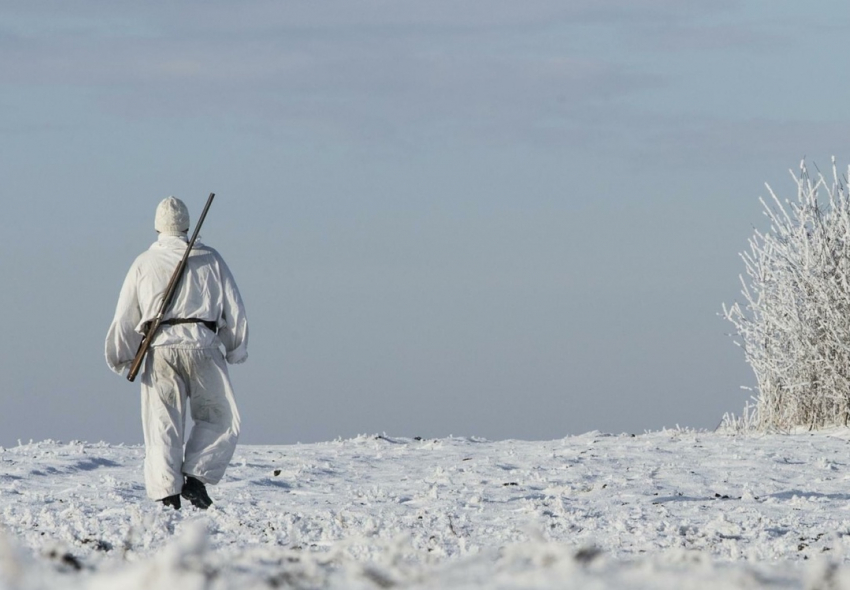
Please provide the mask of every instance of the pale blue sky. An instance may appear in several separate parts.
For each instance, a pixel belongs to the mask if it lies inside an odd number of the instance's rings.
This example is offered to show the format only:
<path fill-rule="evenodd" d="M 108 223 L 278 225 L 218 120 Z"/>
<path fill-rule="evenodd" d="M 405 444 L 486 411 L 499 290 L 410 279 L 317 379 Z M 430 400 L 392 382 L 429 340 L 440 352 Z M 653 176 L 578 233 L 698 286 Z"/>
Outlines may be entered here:
<path fill-rule="evenodd" d="M 717 312 L 738 295 L 741 252 L 754 226 L 764 226 L 758 203 L 765 182 L 790 195 L 788 173 L 804 156 L 823 167 L 834 154 L 843 167 L 850 161 L 846 35 L 850 6 L 840 3 L 650 0 L 487 2 L 385 2 L 46 2 L 0 6 L 0 163 L 3 197 L 0 219 L 0 304 L 6 312 L 0 354 L 0 445 L 31 437 L 140 442 L 138 388 L 107 371 L 102 346 L 123 276 L 135 256 L 152 242 L 155 204 L 172 193 L 186 201 L 195 219 L 210 190 L 218 195 L 202 233 L 228 260 L 246 300 L 251 328 L 250 362 L 232 370 L 243 418 L 245 443 L 304 442 L 378 432 L 407 436 L 471 435 L 495 438 L 548 439 L 591 430 L 636 432 L 676 425 L 713 429 L 725 412 L 741 410 L 753 378 Z"/>

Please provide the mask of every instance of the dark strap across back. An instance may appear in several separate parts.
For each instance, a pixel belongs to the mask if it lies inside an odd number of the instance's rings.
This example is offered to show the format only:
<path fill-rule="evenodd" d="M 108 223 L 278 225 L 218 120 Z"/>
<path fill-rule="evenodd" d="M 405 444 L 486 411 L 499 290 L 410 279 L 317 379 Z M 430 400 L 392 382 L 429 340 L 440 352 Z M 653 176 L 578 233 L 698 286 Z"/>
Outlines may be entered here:
<path fill-rule="evenodd" d="M 198 323 L 202 324 L 210 330 L 215 333 L 217 333 L 217 327 L 216 323 L 212 321 L 199 319 L 195 318 L 173 318 L 171 319 L 162 321 L 160 325 L 175 325 L 193 323 Z"/>

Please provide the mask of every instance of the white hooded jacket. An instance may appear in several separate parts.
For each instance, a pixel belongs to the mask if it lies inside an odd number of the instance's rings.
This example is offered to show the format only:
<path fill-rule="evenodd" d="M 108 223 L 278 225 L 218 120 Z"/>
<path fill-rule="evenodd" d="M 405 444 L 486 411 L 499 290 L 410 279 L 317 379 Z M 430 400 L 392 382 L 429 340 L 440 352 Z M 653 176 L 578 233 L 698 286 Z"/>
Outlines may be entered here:
<path fill-rule="evenodd" d="M 151 347 L 162 347 L 196 349 L 224 347 L 227 363 L 240 363 L 247 359 L 248 328 L 244 305 L 231 272 L 218 252 L 196 240 L 178 289 L 163 319 L 196 319 L 214 322 L 218 327 L 217 335 L 200 323 L 161 325 L 153 341 Z M 122 374 L 135 356 L 143 336 L 145 323 L 155 318 L 169 281 L 188 245 L 185 235 L 162 234 L 151 247 L 136 258 L 126 277 L 120 293 L 114 318 L 107 334 L 105 352 L 107 364 L 115 373 Z"/>

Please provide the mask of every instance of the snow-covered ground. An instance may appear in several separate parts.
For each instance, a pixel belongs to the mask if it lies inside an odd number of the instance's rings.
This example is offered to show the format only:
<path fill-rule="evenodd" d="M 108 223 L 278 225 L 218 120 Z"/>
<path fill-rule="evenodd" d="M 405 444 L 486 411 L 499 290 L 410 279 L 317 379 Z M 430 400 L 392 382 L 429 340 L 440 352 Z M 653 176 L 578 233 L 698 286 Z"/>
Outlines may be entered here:
<path fill-rule="evenodd" d="M 460 438 L 429 440 L 374 436 L 318 444 L 275 446 L 240 446 L 223 483 L 209 490 L 216 504 L 205 513 L 186 505 L 178 513 L 146 499 L 142 482 L 143 448 L 103 444 L 40 442 L 0 450 L 0 588 L 172 589 L 315 588 L 361 589 L 397 588 L 446 589 L 536 588 L 663 589 L 850 588 L 850 431 L 789 435 L 733 436 L 706 432 L 666 431 L 635 436 L 593 433 L 547 442 L 500 441 Z"/>

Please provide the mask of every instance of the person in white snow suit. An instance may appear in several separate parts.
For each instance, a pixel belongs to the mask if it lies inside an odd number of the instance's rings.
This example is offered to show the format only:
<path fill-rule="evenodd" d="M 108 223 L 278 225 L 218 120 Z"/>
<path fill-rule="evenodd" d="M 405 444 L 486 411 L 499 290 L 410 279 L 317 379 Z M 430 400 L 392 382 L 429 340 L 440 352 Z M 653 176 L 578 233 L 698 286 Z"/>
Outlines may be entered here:
<path fill-rule="evenodd" d="M 212 503 L 205 486 L 219 483 L 232 457 L 240 431 L 240 420 L 226 364 L 242 363 L 247 359 L 248 325 L 243 302 L 231 272 L 218 252 L 196 240 L 180 284 L 148 351 L 141 374 L 142 418 L 145 446 L 144 475 L 148 497 L 179 510 L 181 495 L 198 508 L 207 509 Z M 156 208 L 155 228 L 159 235 L 157 241 L 134 261 L 123 283 L 114 317 L 106 338 L 105 351 L 107 365 L 121 375 L 134 359 L 145 330 L 145 324 L 155 318 L 170 278 L 188 246 L 189 214 L 185 204 L 175 197 L 167 197 Z M 184 434 L 187 403 L 194 425 L 185 441 Z"/>

